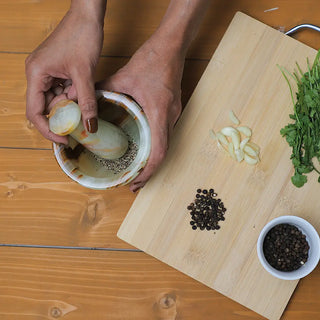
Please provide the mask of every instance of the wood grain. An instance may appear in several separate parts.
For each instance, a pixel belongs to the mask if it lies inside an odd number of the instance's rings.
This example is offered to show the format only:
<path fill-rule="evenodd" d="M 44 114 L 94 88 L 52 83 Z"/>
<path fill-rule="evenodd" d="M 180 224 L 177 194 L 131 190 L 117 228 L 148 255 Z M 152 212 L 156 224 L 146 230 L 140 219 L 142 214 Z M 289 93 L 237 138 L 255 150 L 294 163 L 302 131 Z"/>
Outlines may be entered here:
<path fill-rule="evenodd" d="M 0 147 L 33 148 L 51 148 L 51 143 L 42 137 L 36 129 L 33 124 L 28 121 L 25 116 L 26 86 L 26 81 L 24 71 L 24 62 L 27 56 L 26 54 L 10 54 L 2 53 L 0 63 L 0 77 L 1 81 L 0 92 Z M 96 79 L 100 80 L 112 74 L 125 64 L 128 59 L 122 58 L 101 58 L 100 62 L 97 68 L 96 75 Z"/>
<path fill-rule="evenodd" d="M 90 190 L 79 185 L 67 177 L 62 171 L 55 160 L 51 150 L 22 150 L 0 149 L 0 243 L 75 246 L 126 248 L 131 246 L 116 238 L 116 233 L 122 221 L 129 209 L 135 197 L 128 187 L 120 187 L 116 189 L 105 191 Z"/>
<path fill-rule="evenodd" d="M 4 320 L 29 319 L 60 319 L 79 320 L 83 319 L 130 320 L 175 320 L 179 319 L 192 320 L 221 320 L 225 319 L 232 320 L 259 320 L 264 318 L 164 264 L 143 253 L 121 252 L 108 252 L 44 249 L 0 248 L 0 318 Z M 317 297 L 320 280 L 320 272 L 318 268 L 311 276 L 300 281 L 299 288 L 281 319 L 285 320 L 318 319 L 320 315 Z"/>
<path fill-rule="evenodd" d="M 33 148 L 51 148 L 51 143 L 47 140 L 43 138 L 33 125 L 33 124 L 26 119 L 25 114 L 25 105 L 26 83 L 24 72 L 24 61 L 27 55 L 23 54 L 9 54 L 1 53 L 0 58 L 0 143 L 0 147 Z M 209 61 L 204 61 L 186 60 L 182 84 L 182 102 L 184 106 L 190 97 L 196 85 L 207 65 Z M 102 57 L 99 62 L 96 72 L 95 79 L 99 81 L 113 74 L 127 62 L 128 58 L 107 57 Z"/>
<path fill-rule="evenodd" d="M 69 1 L 0 0 L 0 242 L 51 245 L 74 245 L 103 246 L 117 248 L 132 248 L 116 238 L 116 231 L 123 218 L 135 197 L 126 187 L 108 193 L 88 190 L 77 185 L 64 176 L 55 164 L 50 150 L 31 150 L 34 148 L 51 149 L 51 144 L 41 137 L 25 118 L 25 92 L 24 61 L 26 56 L 50 34 L 68 9 Z M 66 251 L 43 249 L 11 248 L 0 247 L 0 320 L 31 319 L 101 319 L 160 320 L 263 319 L 259 315 L 145 254 L 133 252 L 102 252 L 70 250 Z M 319 11 L 320 3 L 315 0 L 297 1 L 275 0 L 261 1 L 243 0 L 233 1 L 213 0 L 198 35 L 189 51 L 182 88 L 182 98 L 185 105 L 236 11 L 242 11 L 273 27 L 287 29 L 299 23 L 308 22 L 320 25 Z M 170 0 L 108 0 L 108 8 L 105 23 L 105 40 L 96 78 L 100 79 L 113 73 L 127 61 L 132 54 L 155 30 Z M 320 268 L 317 268 L 312 274 L 300 281 L 281 320 L 320 319 L 319 297 Z M 314 48 L 318 47 L 319 36 L 316 32 L 305 31 L 294 36 Z M 282 203 L 290 209 L 291 204 L 284 199 Z M 274 11 L 263 11 L 277 7 Z M 24 151 L 18 148 L 31 148 Z"/>
<path fill-rule="evenodd" d="M 200 30 L 197 38 L 192 45 L 187 56 L 194 58 L 209 59 L 217 46 L 236 11 L 241 11 L 275 28 L 283 27 L 287 30 L 297 24 L 306 22 L 320 25 L 320 17 L 314 14 L 320 11 L 320 3 L 314 0 L 298 1 L 275 0 L 265 1 L 240 0 L 235 1 L 211 0 L 211 4 Z M 68 9 L 70 1 L 58 0 L 53 2 L 49 0 L 40 1 L 24 0 L 14 1 L 0 0 L 0 51 L 11 52 L 31 52 L 51 33 Z M 156 29 L 170 1 L 126 0 L 109 0 L 105 22 L 104 43 L 102 54 L 112 56 L 131 56 L 139 47 Z M 318 48 L 318 38 L 313 31 L 306 31 L 296 37 L 312 47 Z M 272 8 L 279 8 L 273 11 L 265 11 Z"/>
<path fill-rule="evenodd" d="M 176 127 L 171 148 L 163 165 L 137 197 L 118 233 L 119 237 L 129 243 L 270 319 L 279 319 L 298 281 L 284 281 L 275 278 L 263 270 L 256 253 L 256 244 L 260 231 L 269 220 L 280 215 L 293 214 L 306 218 L 320 231 L 319 206 L 317 202 L 319 186 L 315 175 L 310 175 L 308 184 L 301 189 L 296 188 L 291 184 L 292 166 L 290 159 L 291 150 L 280 134 L 280 129 L 288 123 L 292 105 L 289 90 L 276 64 L 280 64 L 288 69 L 298 61 L 300 65 L 305 65 L 307 57 L 314 58 L 316 51 L 239 12 L 232 22 L 201 79 Z M 210 129 L 217 131 L 230 124 L 227 113 L 231 108 L 245 124 L 252 128 L 254 141 L 261 147 L 261 162 L 255 167 L 235 162 L 220 151 L 209 134 Z M 199 188 L 214 188 L 228 210 L 221 229 L 215 233 L 210 232 L 192 231 L 186 207 L 194 198 L 194 193 Z"/>
<path fill-rule="evenodd" d="M 28 316 L 32 319 L 43 317 L 47 319 L 61 318 L 72 319 L 88 319 L 88 315 L 93 319 L 149 319 L 164 319 L 168 320 L 181 319 L 212 319 L 212 315 L 218 307 L 225 299 L 222 295 L 209 289 L 184 275 L 142 253 L 132 253 L 110 252 L 105 253 L 90 251 L 85 252 L 54 250 L 27 250 L 2 248 L 0 254 L 0 318 L 15 319 Z M 262 319 L 238 304 L 232 303 L 233 308 L 227 307 L 226 314 L 229 319 Z"/>

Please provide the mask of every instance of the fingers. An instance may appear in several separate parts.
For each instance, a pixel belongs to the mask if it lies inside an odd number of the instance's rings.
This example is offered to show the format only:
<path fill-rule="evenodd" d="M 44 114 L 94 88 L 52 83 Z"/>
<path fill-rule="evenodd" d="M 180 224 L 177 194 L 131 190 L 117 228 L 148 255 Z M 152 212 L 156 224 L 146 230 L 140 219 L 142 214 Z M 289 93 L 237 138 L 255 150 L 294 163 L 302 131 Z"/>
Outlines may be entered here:
<path fill-rule="evenodd" d="M 55 94 L 52 90 L 50 90 L 46 92 L 45 95 L 45 106 L 46 106 L 50 105 L 51 101 L 55 98 L 56 95 Z M 44 113 L 47 114 L 49 114 L 49 112 L 46 107 Z"/>
<path fill-rule="evenodd" d="M 130 186 L 130 191 L 135 192 L 142 188 L 152 175 L 164 159 L 166 155 L 168 147 L 168 136 L 169 132 L 167 127 L 162 127 L 157 124 L 150 122 L 151 132 L 151 151 L 149 159 L 146 166 L 142 171 L 132 182 Z"/>
<path fill-rule="evenodd" d="M 45 115 L 44 116 L 46 99 L 52 100 L 52 96 L 45 97 L 44 91 L 48 88 L 44 88 L 42 80 L 39 76 L 33 75 L 29 75 L 28 80 L 28 84 L 26 98 L 26 116 L 28 120 L 32 122 L 39 132 L 47 139 L 57 143 L 67 144 L 68 142 L 66 137 L 62 137 L 55 134 L 50 131 L 48 121 Z M 50 85 L 49 80 L 44 85 Z"/>
<path fill-rule="evenodd" d="M 59 95 L 54 97 L 50 102 L 47 107 L 48 115 L 52 109 L 59 101 L 63 100 L 68 99 L 67 95 L 64 93 L 63 93 Z"/>
<path fill-rule="evenodd" d="M 47 118 L 44 116 L 38 114 L 34 116 L 34 122 L 33 122 L 35 126 L 44 137 L 49 140 L 54 142 L 59 143 L 66 145 L 68 145 L 68 140 L 66 136 L 60 136 L 55 134 L 51 131 L 50 131 Z"/>
<path fill-rule="evenodd" d="M 46 92 L 45 93 L 45 112 L 44 112 L 46 115 L 49 114 L 53 106 L 61 100 L 66 99 L 71 99 L 69 98 L 68 97 L 68 93 L 70 89 L 72 83 L 70 79 L 67 80 L 63 79 L 54 79 L 53 85 L 52 85 L 51 89 Z"/>
<path fill-rule="evenodd" d="M 84 127 L 86 128 L 88 132 L 92 133 L 96 132 L 98 128 L 97 113 L 97 104 L 94 84 L 92 76 L 87 76 L 83 73 L 77 73 L 73 78 L 73 84 L 70 89 L 68 93 L 68 98 L 77 94 L 78 103 L 81 110 L 83 123 Z"/>

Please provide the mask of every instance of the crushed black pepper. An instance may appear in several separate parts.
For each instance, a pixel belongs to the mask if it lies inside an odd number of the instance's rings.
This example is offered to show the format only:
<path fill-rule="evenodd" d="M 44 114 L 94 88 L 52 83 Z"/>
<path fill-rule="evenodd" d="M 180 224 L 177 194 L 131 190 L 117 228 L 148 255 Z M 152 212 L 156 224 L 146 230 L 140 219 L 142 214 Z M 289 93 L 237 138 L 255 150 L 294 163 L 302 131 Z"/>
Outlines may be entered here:
<path fill-rule="evenodd" d="M 121 157 L 117 159 L 112 160 L 106 159 L 104 159 L 94 154 L 92 154 L 95 160 L 102 164 L 106 169 L 110 170 L 115 174 L 117 174 L 127 169 L 135 159 L 137 155 L 138 151 L 139 148 L 137 143 L 128 135 L 127 134 L 128 140 L 128 148 L 124 155 Z"/>
<path fill-rule="evenodd" d="M 305 264 L 308 258 L 309 246 L 305 236 L 296 226 L 289 224 L 279 224 L 272 228 L 267 234 L 264 240 L 263 247 L 263 251 L 266 259 L 271 266 L 280 271 L 293 271 L 298 269 Z"/>
<path fill-rule="evenodd" d="M 186 209 L 190 211 L 191 219 L 190 224 L 193 230 L 197 230 L 197 229 L 210 231 L 211 230 L 216 230 L 220 229 L 219 221 L 224 221 L 225 219 L 224 215 L 226 211 L 224 204 L 220 199 L 216 199 L 217 195 L 212 188 L 208 190 L 199 188 L 196 193 L 194 202 L 190 203 Z"/>

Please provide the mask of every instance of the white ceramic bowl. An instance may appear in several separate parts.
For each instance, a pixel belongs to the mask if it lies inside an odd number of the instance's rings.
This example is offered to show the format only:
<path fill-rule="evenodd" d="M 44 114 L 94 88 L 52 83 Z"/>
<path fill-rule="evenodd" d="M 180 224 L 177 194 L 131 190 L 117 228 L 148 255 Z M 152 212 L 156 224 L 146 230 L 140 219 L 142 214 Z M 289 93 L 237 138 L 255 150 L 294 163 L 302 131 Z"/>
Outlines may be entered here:
<path fill-rule="evenodd" d="M 264 226 L 259 236 L 257 244 L 257 251 L 259 259 L 264 269 L 274 276 L 280 279 L 289 280 L 296 280 L 304 277 L 314 270 L 318 263 L 320 258 L 320 240 L 319 236 L 317 232 L 311 224 L 307 221 L 299 217 L 287 215 L 288 216 L 281 216 L 272 220 Z M 263 250 L 263 245 L 265 237 L 272 228 L 279 224 L 290 224 L 295 226 L 305 235 L 309 245 L 310 249 L 309 248 L 308 258 L 307 262 L 298 269 L 293 271 L 288 272 L 280 271 L 272 267 L 267 261 L 264 255 Z"/>
<path fill-rule="evenodd" d="M 102 91 L 97 91 L 96 93 L 99 112 L 99 117 L 104 120 L 111 122 L 123 129 L 138 145 L 138 152 L 134 160 L 127 169 L 116 174 L 102 166 L 90 153 L 86 152 L 81 153 L 78 159 L 69 159 L 66 154 L 64 146 L 54 143 L 53 146 L 54 154 L 59 165 L 66 175 L 67 175 L 73 180 L 85 187 L 93 189 L 108 189 L 127 184 L 136 177 L 146 164 L 150 154 L 151 146 L 151 134 L 149 125 L 145 115 L 142 109 L 136 102 L 126 95 L 114 92 Z M 69 136 L 70 147 L 74 147 L 78 143 Z"/>

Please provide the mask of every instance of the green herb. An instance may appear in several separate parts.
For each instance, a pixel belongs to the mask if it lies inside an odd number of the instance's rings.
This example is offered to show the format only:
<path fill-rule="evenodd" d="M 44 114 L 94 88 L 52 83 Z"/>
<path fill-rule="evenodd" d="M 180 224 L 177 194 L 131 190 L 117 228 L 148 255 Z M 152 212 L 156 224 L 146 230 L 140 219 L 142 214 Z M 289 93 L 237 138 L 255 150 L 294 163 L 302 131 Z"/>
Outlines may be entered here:
<path fill-rule="evenodd" d="M 314 170 L 319 174 L 318 182 L 320 182 L 320 171 L 314 165 L 313 161 L 316 159 L 320 162 L 320 60 L 320 49 L 311 68 L 307 58 L 307 65 L 308 71 L 304 73 L 296 62 L 297 69 L 292 74 L 283 67 L 278 66 L 280 69 L 289 86 L 290 91 L 293 104 L 293 109 L 294 113 L 288 116 L 294 121 L 280 130 L 281 135 L 286 138 L 287 142 L 292 149 L 291 159 L 295 170 L 294 174 L 291 179 L 292 183 L 297 187 L 302 187 L 307 181 L 307 174 Z M 296 93 L 296 101 L 294 101 L 293 91 L 288 77 L 292 77 L 297 84 L 298 90 Z"/>

